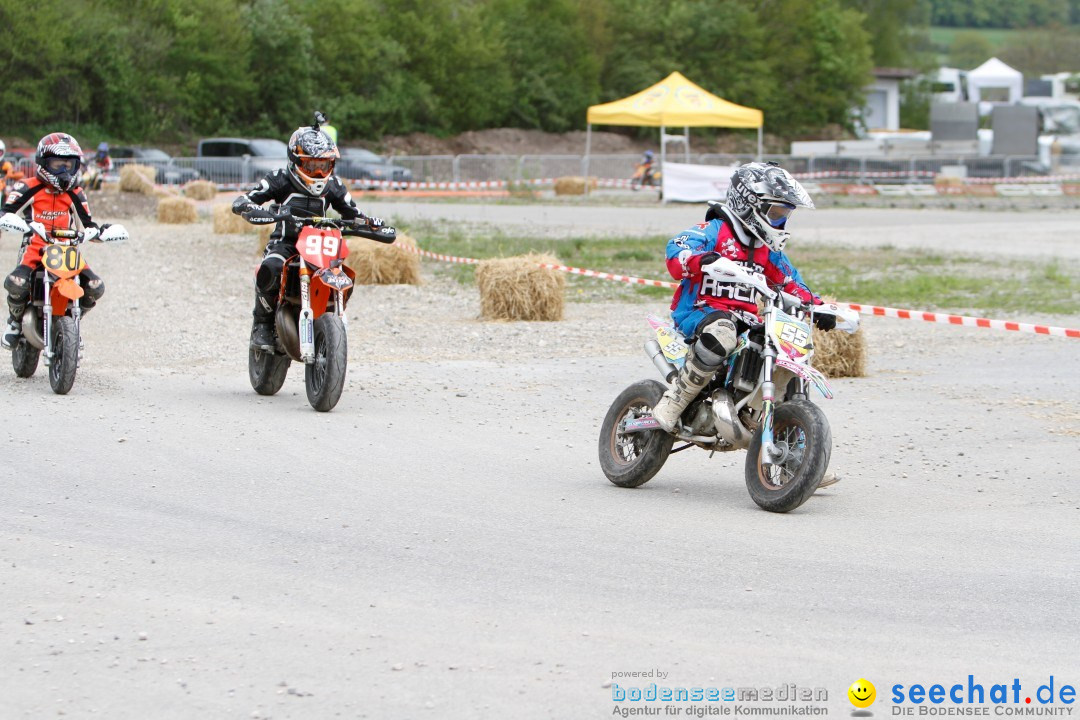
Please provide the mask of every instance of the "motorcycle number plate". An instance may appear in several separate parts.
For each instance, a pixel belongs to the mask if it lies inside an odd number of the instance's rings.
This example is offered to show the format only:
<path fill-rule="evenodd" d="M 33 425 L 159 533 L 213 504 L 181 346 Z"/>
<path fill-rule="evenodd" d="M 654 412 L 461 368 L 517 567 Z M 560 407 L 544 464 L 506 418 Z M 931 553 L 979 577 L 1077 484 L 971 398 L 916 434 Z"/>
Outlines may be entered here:
<path fill-rule="evenodd" d="M 298 253 L 309 263 L 319 268 L 329 268 L 331 261 L 348 256 L 348 250 L 344 239 L 339 231 L 335 229 L 320 229 L 312 227 L 305 227 L 299 235 L 296 245 Z"/>
<path fill-rule="evenodd" d="M 657 340 L 665 357 L 671 362 L 676 363 L 684 359 L 688 349 L 685 343 L 673 331 L 663 327 L 656 328 Z"/>
<path fill-rule="evenodd" d="M 45 248 L 42 258 L 42 263 L 52 274 L 62 278 L 70 277 L 80 272 L 86 266 L 78 249 L 72 246 L 58 245 L 49 245 Z"/>
<path fill-rule="evenodd" d="M 773 335 L 777 345 L 789 356 L 795 359 L 804 357 L 813 349 L 812 334 L 809 325 L 788 316 L 784 315 L 775 322 L 773 328 Z"/>

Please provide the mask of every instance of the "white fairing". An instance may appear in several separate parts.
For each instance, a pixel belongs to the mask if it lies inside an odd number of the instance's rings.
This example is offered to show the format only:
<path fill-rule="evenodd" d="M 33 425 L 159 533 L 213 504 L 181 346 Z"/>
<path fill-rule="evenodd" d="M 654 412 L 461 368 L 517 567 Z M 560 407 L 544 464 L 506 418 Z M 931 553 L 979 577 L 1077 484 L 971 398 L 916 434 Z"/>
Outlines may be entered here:
<path fill-rule="evenodd" d="M 124 226 L 119 224 L 114 224 L 99 234 L 99 241 L 104 242 L 125 242 L 129 237 L 128 232 Z"/>
<path fill-rule="evenodd" d="M 742 266 L 727 258 L 720 258 L 704 266 L 703 272 L 718 281 L 728 283 L 738 283 L 748 285 L 758 290 L 761 294 L 770 299 L 774 297 L 776 293 L 769 287 L 765 278 L 759 273 L 751 273 Z"/>
<path fill-rule="evenodd" d="M 0 230 L 16 233 L 28 233 L 30 229 L 26 222 L 20 217 L 13 213 L 6 213 L 0 217 Z"/>
<path fill-rule="evenodd" d="M 843 331 L 853 335 L 859 328 L 860 322 L 859 312 L 848 307 L 842 307 L 834 303 L 827 303 L 813 308 L 814 313 L 819 314 L 827 314 L 835 316 L 836 320 L 836 324 L 835 329 Z"/>

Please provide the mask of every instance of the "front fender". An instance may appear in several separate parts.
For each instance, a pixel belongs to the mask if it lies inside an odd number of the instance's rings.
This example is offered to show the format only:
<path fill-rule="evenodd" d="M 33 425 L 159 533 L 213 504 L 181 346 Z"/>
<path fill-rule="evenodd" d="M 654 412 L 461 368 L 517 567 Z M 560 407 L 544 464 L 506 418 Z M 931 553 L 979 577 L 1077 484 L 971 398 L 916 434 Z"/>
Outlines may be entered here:
<path fill-rule="evenodd" d="M 817 388 L 826 399 L 833 399 L 833 393 L 830 385 L 824 375 L 813 367 L 794 362 L 786 358 L 778 357 L 775 362 L 776 367 L 780 367 L 789 371 L 808 382 Z"/>

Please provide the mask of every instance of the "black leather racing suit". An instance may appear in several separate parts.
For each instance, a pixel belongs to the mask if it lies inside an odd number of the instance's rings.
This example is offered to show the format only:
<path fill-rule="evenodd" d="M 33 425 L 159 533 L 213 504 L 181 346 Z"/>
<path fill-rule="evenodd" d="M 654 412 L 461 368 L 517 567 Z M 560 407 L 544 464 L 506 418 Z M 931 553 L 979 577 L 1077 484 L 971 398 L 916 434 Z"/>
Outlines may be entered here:
<path fill-rule="evenodd" d="M 327 207 L 333 207 L 344 219 L 351 220 L 363 217 L 344 184 L 335 176 L 330 177 L 321 196 L 310 195 L 286 168 L 269 172 L 257 186 L 234 201 L 232 211 L 238 215 L 250 208 L 272 201 L 283 209 L 287 207 L 294 216 L 299 218 L 326 215 Z M 296 254 L 295 244 L 298 236 L 298 228 L 291 222 L 278 222 L 272 232 L 256 277 L 256 301 L 253 314 L 255 323 L 272 323 L 277 302 L 282 268 L 287 259 Z"/>

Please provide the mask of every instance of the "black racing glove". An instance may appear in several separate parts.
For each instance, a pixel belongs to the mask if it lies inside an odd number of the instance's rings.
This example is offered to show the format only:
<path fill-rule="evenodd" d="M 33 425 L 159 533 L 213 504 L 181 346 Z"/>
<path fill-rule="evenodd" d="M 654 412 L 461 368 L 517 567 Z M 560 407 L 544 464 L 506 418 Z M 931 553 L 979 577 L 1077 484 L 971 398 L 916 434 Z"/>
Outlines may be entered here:
<path fill-rule="evenodd" d="M 836 316 L 831 314 L 817 313 L 814 316 L 814 321 L 818 328 L 819 328 L 823 331 L 830 331 L 834 329 L 836 325 Z"/>
<path fill-rule="evenodd" d="M 713 250 L 702 255 L 698 266 L 704 269 L 708 265 L 720 259 L 721 255 Z"/>
<path fill-rule="evenodd" d="M 375 229 L 382 228 L 385 224 L 384 220 L 380 218 L 376 217 L 364 216 L 364 219 L 370 228 Z"/>

